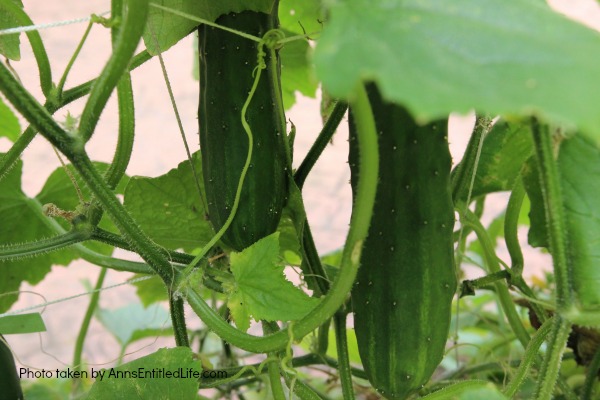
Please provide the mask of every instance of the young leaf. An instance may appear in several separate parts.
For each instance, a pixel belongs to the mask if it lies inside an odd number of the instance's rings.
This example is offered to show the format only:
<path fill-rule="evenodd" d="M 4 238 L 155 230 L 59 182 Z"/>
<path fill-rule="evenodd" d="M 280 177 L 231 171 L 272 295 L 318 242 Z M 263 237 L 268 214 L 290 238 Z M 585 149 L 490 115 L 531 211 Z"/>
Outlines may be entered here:
<path fill-rule="evenodd" d="M 0 97 L 0 137 L 6 137 L 10 140 L 14 142 L 20 134 L 20 127 L 18 119 L 10 109 L 6 105 Z"/>
<path fill-rule="evenodd" d="M 333 2 L 330 11 L 331 18 L 320 39 L 315 54 L 315 64 L 325 89 L 338 98 L 349 98 L 358 82 L 364 79 L 376 81 L 385 99 L 405 105 L 420 120 L 429 120 L 444 116 L 453 111 L 464 113 L 472 109 L 495 115 L 517 114 L 524 115 L 535 113 L 554 120 L 577 125 L 600 143 L 600 116 L 595 105 L 600 103 L 600 77 L 597 72 L 600 68 L 600 34 L 553 11 L 542 1 L 520 0 L 507 1 L 489 0 L 422 0 L 388 1 L 358 0 Z"/>
<path fill-rule="evenodd" d="M 43 319 L 39 313 L 27 313 L 25 314 L 13 315 L 5 316 L 0 318 L 0 334 L 17 334 L 41 332 L 45 332 L 46 328 Z"/>
<path fill-rule="evenodd" d="M 256 320 L 279 321 L 291 321 L 300 319 L 311 311 L 319 300 L 309 296 L 285 278 L 283 267 L 277 263 L 279 254 L 279 233 L 277 232 L 260 240 L 253 245 L 239 253 L 230 254 L 231 268 L 234 278 L 234 282 L 225 282 L 223 285 L 228 294 L 228 305 L 232 316 L 238 328 L 245 331 L 249 328 L 251 316 Z"/>
<path fill-rule="evenodd" d="M 189 162 L 186 160 L 164 175 L 155 178 L 141 177 L 133 177 L 125 190 L 124 205 L 149 236 L 160 245 L 173 249 L 182 248 L 186 251 L 190 251 L 207 243 L 214 234 L 209 222 L 205 218 L 205 211 L 197 189 Z M 202 171 L 199 152 L 193 155 L 194 166 L 203 192 Z"/>
<path fill-rule="evenodd" d="M 115 368 L 103 369 L 103 379 L 97 379 L 87 398 L 91 400 L 111 398 L 128 399 L 170 399 L 193 400 L 197 399 L 198 381 L 201 369 L 200 362 L 195 361 L 191 349 L 187 347 L 178 347 L 169 349 L 161 349 L 152 354 L 138 359 Z M 148 373 L 171 373 L 178 372 L 185 375 L 179 378 L 162 376 L 143 375 L 135 377 L 125 377 L 116 374 L 128 371 L 133 375 Z"/>
<path fill-rule="evenodd" d="M 159 8 L 151 6 L 147 24 L 143 39 L 149 53 L 153 55 L 157 54 L 159 49 L 165 51 L 191 32 L 200 22 L 189 19 Z M 202 0 L 156 0 L 154 4 L 210 21 L 214 21 L 222 14 L 247 10 L 259 11 L 269 13 L 273 6 L 274 0 L 230 0 L 224 1 Z M 155 46 L 158 41 L 159 47 Z"/>
<path fill-rule="evenodd" d="M 294 32 L 296 34 L 312 34 L 320 32 L 322 28 L 322 23 L 326 18 L 324 14 L 323 2 L 320 0 L 304 0 L 295 2 L 289 1 L 281 1 L 279 5 L 279 17 L 281 25 L 284 29 Z"/>
<path fill-rule="evenodd" d="M 21 57 L 20 52 L 20 36 L 19 32 L 14 34 L 6 35 L 0 35 L 0 54 L 4 55 L 7 58 L 16 61 L 20 60 Z M 18 21 L 12 17 L 11 13 L 6 11 L 6 10 L 0 1 L 0 30 L 17 27 L 20 25 Z M 7 0 L 19 5 L 22 9 L 23 5 L 21 0 Z"/>

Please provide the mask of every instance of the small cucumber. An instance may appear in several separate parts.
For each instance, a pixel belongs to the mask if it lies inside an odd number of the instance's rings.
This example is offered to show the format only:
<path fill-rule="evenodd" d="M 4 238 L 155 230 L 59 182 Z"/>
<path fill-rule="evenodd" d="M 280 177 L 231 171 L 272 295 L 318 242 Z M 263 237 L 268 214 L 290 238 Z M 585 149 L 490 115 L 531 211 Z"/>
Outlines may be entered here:
<path fill-rule="evenodd" d="M 249 142 L 241 121 L 241 111 L 254 81 L 253 71 L 257 65 L 257 43 L 232 33 L 203 24 L 199 29 L 200 103 L 198 112 L 203 173 L 210 222 L 217 231 L 222 227 L 230 214 L 234 201 L 239 179 L 248 154 Z M 276 107 L 276 102 L 274 79 L 279 79 L 280 71 L 272 69 L 267 55 L 267 69 L 263 73 L 246 114 L 253 136 L 253 153 L 250 166 L 245 178 L 238 209 L 230 226 L 223 236 L 222 241 L 231 248 L 240 251 L 276 230 L 287 195 L 286 160 L 283 126 L 285 126 Z M 259 12 L 247 11 L 222 15 L 216 20 L 217 24 L 260 37 L 278 25 L 276 6 L 272 15 Z"/>
<path fill-rule="evenodd" d="M 447 119 L 420 127 L 403 107 L 384 102 L 374 85 L 368 85 L 368 91 L 379 136 L 380 173 L 373 216 L 361 256 L 361 264 L 352 294 L 355 328 L 360 356 L 369 380 L 376 390 L 387 398 L 403 399 L 426 384 L 443 358 L 450 324 L 452 298 L 456 289 L 452 235 L 454 223 L 454 215 L 450 182 L 451 161 L 447 138 Z M 356 186 L 358 174 L 358 150 L 352 112 L 350 118 L 350 164 L 353 191 Z"/>

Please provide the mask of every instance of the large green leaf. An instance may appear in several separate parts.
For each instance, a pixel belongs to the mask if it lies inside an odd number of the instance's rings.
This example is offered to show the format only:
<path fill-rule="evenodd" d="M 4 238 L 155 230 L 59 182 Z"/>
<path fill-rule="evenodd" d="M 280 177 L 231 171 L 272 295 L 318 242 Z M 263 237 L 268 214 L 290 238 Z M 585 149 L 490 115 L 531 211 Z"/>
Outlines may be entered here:
<path fill-rule="evenodd" d="M 262 239 L 239 253 L 234 253 L 230 255 L 232 273 L 235 278 L 233 282 L 224 282 L 223 286 L 229 296 L 228 303 L 232 316 L 238 328 L 245 331 L 249 328 L 251 316 L 256 320 L 279 321 L 291 321 L 300 319 L 311 311 L 319 300 L 309 296 L 285 278 L 283 267 L 277 264 L 279 253 L 279 233 L 277 232 Z"/>
<path fill-rule="evenodd" d="M 279 6 L 279 17 L 281 25 L 284 29 L 291 31 L 297 34 L 314 34 L 320 32 L 322 28 L 322 22 L 325 18 L 322 2 L 321 0 L 304 0 L 300 1 L 286 0 L 281 0 Z"/>
<path fill-rule="evenodd" d="M 0 244 L 6 245 L 11 244 L 29 242 L 56 235 L 44 220 L 48 218 L 42 214 L 40 205 L 37 201 L 27 197 L 21 190 L 21 182 L 22 162 L 20 161 L 0 181 Z M 7 294 L 0 297 L 0 312 L 6 311 L 18 298 L 18 291 L 22 282 L 26 281 L 33 285 L 38 284 L 51 269 L 52 265 L 67 265 L 78 256 L 72 250 L 63 250 L 41 255 L 34 258 L 13 260 L 0 262 L 0 294 Z"/>
<path fill-rule="evenodd" d="M 20 36 L 19 32 L 14 34 L 4 35 L 0 35 L 0 53 L 9 59 L 17 61 L 20 60 Z M 0 30 L 18 27 L 20 24 L 5 8 L 0 1 Z M 21 0 L 4 0 L 7 1 L 11 1 L 22 8 L 23 6 Z"/>
<path fill-rule="evenodd" d="M 198 385 L 201 369 L 199 361 L 195 361 L 191 349 L 187 347 L 178 347 L 169 349 L 161 349 L 154 353 L 115 368 L 101 370 L 102 377 L 98 376 L 88 396 L 89 400 L 110 398 L 119 400 L 140 399 L 168 399 L 191 400 L 197 399 Z M 179 377 L 173 376 L 174 373 L 178 373 Z M 129 376 L 124 377 L 126 370 Z"/>
<path fill-rule="evenodd" d="M 499 0 L 347 0 L 334 2 L 330 11 L 331 18 L 320 39 L 315 54 L 317 72 L 326 90 L 337 97 L 350 98 L 358 82 L 362 80 L 376 81 L 385 99 L 405 105 L 419 119 L 428 120 L 444 116 L 454 111 L 463 113 L 473 109 L 496 115 L 523 114 L 534 113 L 558 121 L 575 124 L 600 142 L 600 114 L 597 109 L 600 99 L 600 34 L 552 11 L 544 1 L 520 0 L 503 1 Z"/>
<path fill-rule="evenodd" d="M 155 178 L 141 177 L 133 177 L 125 190 L 124 205 L 148 235 L 160 245 L 173 249 L 181 248 L 190 251 L 208 242 L 214 234 L 209 222 L 205 218 L 205 210 L 196 186 L 195 179 L 188 160 L 179 164 L 177 168 L 171 170 L 166 174 Z M 193 155 L 194 165 L 203 191 L 202 172 L 199 151 Z"/>
<path fill-rule="evenodd" d="M 282 95 L 285 109 L 289 109 L 295 102 L 295 93 L 297 91 L 306 96 L 314 98 L 316 94 L 317 82 L 314 72 L 314 66 L 309 60 L 312 50 L 306 40 L 297 40 L 286 44 L 280 51 L 281 61 L 281 79 Z"/>
<path fill-rule="evenodd" d="M 199 22 L 156 7 L 151 6 L 147 25 L 143 38 L 148 51 L 154 55 L 158 53 L 158 48 L 164 51 L 192 32 Z M 218 1 L 210 0 L 156 0 L 154 4 L 209 21 L 215 21 L 220 15 L 232 12 L 240 12 L 244 10 L 262 11 L 268 13 L 272 10 L 274 0 L 222 0 Z"/>

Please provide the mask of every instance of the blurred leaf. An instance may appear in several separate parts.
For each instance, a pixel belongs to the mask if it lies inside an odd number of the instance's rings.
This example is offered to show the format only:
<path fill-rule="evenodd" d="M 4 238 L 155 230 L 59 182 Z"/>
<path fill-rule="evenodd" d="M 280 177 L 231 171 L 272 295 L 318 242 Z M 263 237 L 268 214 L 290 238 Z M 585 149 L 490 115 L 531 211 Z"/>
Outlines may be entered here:
<path fill-rule="evenodd" d="M 123 348 L 136 341 L 147 337 L 168 336 L 172 335 L 171 320 L 168 312 L 160 304 L 154 304 L 146 308 L 137 302 L 124 307 L 113 310 L 99 308 L 96 313 L 96 317 L 101 323 L 117 340 Z"/>
<path fill-rule="evenodd" d="M 2 98 L 0 98 L 0 137 L 6 137 L 10 140 L 14 142 L 18 137 L 20 133 L 20 127 L 18 119 L 8 106 L 3 102 Z M 0 36 L 0 42 L 2 37 Z"/>
<path fill-rule="evenodd" d="M 304 0 L 300 1 L 282 0 L 279 5 L 279 16 L 281 27 L 296 34 L 313 34 L 322 31 L 322 23 L 325 19 L 322 0 Z"/>
<path fill-rule="evenodd" d="M 279 321 L 293 321 L 303 318 L 315 307 L 319 300 L 309 296 L 286 279 L 283 271 L 283 267 L 277 264 L 279 253 L 278 232 L 262 239 L 239 253 L 230 253 L 231 270 L 235 279 L 233 282 L 224 282 L 223 286 L 228 295 L 228 306 L 238 329 L 245 331 L 249 328 L 251 316 L 256 320 Z"/>
<path fill-rule="evenodd" d="M 198 382 L 201 369 L 199 362 L 194 360 L 194 355 L 189 347 L 179 347 L 169 349 L 161 349 L 150 355 L 135 360 L 115 368 L 104 369 L 103 379 L 97 379 L 88 395 L 88 400 L 101 399 L 164 399 L 197 400 Z M 146 376 L 128 377 L 116 376 L 117 372 L 123 372 L 130 371 L 132 375 L 148 373 L 159 373 L 160 371 L 183 374 L 180 378 L 169 377 Z"/>
<path fill-rule="evenodd" d="M 163 281 L 157 276 L 153 276 L 152 278 L 136 282 L 132 284 L 136 287 L 136 292 L 138 297 L 142 303 L 145 308 L 152 304 L 155 303 L 168 300 L 167 289 Z M 141 275 L 136 275 L 131 279 L 134 279 L 143 276 Z"/>
<path fill-rule="evenodd" d="M 7 58 L 15 61 L 19 61 L 21 57 L 20 52 L 20 36 L 19 32 L 14 34 L 4 35 L 0 35 L 0 54 L 4 55 Z M 19 27 L 20 23 L 6 9 L 0 1 L 0 30 Z M 7 1 L 11 1 L 19 6 L 23 8 L 22 0 L 5 0 Z"/>
<path fill-rule="evenodd" d="M 318 84 L 314 72 L 314 66 L 310 61 L 312 53 L 312 49 L 306 40 L 296 40 L 285 44 L 286 45 L 280 50 L 281 64 L 281 80 L 282 94 L 285 110 L 290 109 L 295 102 L 295 94 L 297 91 L 306 96 L 313 98 L 316 96 L 316 91 Z M 286 33 L 289 37 L 292 33 Z"/>
<path fill-rule="evenodd" d="M 124 205 L 143 229 L 157 244 L 172 249 L 182 248 L 186 251 L 190 251 L 207 243 L 214 235 L 211 225 L 205 218 L 205 210 L 200 198 L 189 162 L 185 160 L 164 175 L 155 178 L 141 177 L 133 177 L 127 186 L 124 197 Z M 201 191 L 205 191 L 202 179 L 202 169 L 199 152 L 193 154 L 194 166 L 200 182 Z"/>
<path fill-rule="evenodd" d="M 184 37 L 191 33 L 200 23 L 158 8 L 151 6 L 145 32 L 142 38 L 150 54 L 155 56 L 158 52 L 157 41 L 161 51 L 165 51 Z M 240 12 L 246 10 L 260 11 L 267 13 L 271 12 L 274 0 L 223 0 L 219 1 L 207 0 L 157 0 L 152 3 L 210 21 L 215 21 L 220 15 L 232 12 Z"/>
<path fill-rule="evenodd" d="M 11 315 L 0 317 L 0 334 L 17 334 L 41 332 L 45 332 L 46 328 L 43 319 L 39 313 L 25 313 L 27 314 Z"/>
<path fill-rule="evenodd" d="M 555 12 L 543 1 L 521 0 L 506 1 L 494 0 L 409 0 L 401 1 L 379 0 L 331 1 L 330 18 L 319 40 L 315 53 L 316 69 L 325 89 L 337 98 L 350 99 L 359 81 L 369 80 L 376 81 L 385 99 L 406 106 L 420 122 L 443 117 L 452 112 L 465 113 L 473 109 L 493 115 L 539 115 L 554 121 L 576 125 L 600 143 L 600 116 L 596 105 L 600 103 L 600 34 Z"/>

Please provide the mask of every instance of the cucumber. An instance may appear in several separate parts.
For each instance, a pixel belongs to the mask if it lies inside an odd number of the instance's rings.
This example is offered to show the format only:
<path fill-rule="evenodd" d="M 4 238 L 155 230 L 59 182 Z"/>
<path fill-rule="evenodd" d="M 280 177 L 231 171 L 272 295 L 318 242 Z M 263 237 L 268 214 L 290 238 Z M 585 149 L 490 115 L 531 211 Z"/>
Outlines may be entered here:
<path fill-rule="evenodd" d="M 234 202 L 240 176 L 247 157 L 249 145 L 247 135 L 241 123 L 241 111 L 253 83 L 253 71 L 257 64 L 257 43 L 232 33 L 203 24 L 199 30 L 200 102 L 198 114 L 203 173 L 210 222 L 217 231 L 223 226 L 229 215 Z M 245 178 L 238 209 L 230 226 L 221 239 L 227 246 L 239 251 L 274 232 L 278 225 L 287 194 L 287 183 L 286 158 L 283 128 L 285 124 L 274 102 L 282 97 L 276 94 L 273 79 L 279 79 L 280 71 L 272 68 L 267 54 L 267 68 L 263 73 L 246 114 L 246 119 L 253 133 L 253 153 L 250 166 Z M 223 15 L 216 20 L 217 24 L 260 37 L 278 25 L 277 6 L 272 14 L 248 11 Z"/>
<path fill-rule="evenodd" d="M 454 223 L 454 215 L 450 182 L 451 159 L 447 139 L 447 119 L 420 127 L 403 107 L 384 102 L 375 85 L 368 85 L 368 91 L 379 136 L 380 172 L 373 215 L 361 256 L 361 264 L 352 293 L 354 323 L 360 356 L 366 373 L 373 387 L 383 396 L 394 399 L 404 399 L 411 393 L 421 388 L 430 378 L 443 357 L 450 324 L 452 299 L 457 285 L 454 264 L 452 235 Z M 350 113 L 350 160 L 352 189 L 356 188 L 358 173 L 358 151 L 352 113 Z"/>
<path fill-rule="evenodd" d="M 23 395 L 18 374 L 13 355 L 4 338 L 1 334 L 0 336 L 0 386 L 2 393 L 0 397 L 4 399 L 16 400 L 24 398 Z"/>

